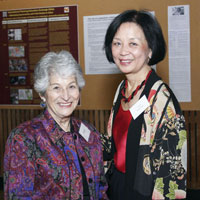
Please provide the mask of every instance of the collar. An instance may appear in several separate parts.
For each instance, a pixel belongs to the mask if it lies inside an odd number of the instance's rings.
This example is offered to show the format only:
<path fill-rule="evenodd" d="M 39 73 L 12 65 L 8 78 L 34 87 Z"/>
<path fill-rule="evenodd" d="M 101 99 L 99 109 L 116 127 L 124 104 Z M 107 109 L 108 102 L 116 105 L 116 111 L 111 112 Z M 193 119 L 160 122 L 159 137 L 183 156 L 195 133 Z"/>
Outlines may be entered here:
<path fill-rule="evenodd" d="M 80 138 L 88 143 L 93 143 L 94 138 L 91 133 L 94 132 L 95 132 L 92 128 L 87 122 L 77 119 L 73 117 L 70 117 L 70 132 L 71 134 L 75 134 Z M 46 131 L 53 142 L 55 143 L 66 133 L 59 125 L 50 114 L 47 109 L 45 109 L 42 116 L 41 117 L 42 123 Z M 79 131 L 81 124 L 81 123 L 85 123 L 84 124 L 90 131 L 90 136 L 88 141 L 85 140 L 79 132 Z"/>
<path fill-rule="evenodd" d="M 42 116 L 42 122 L 45 129 L 52 141 L 55 143 L 62 137 L 65 133 L 59 125 L 50 114 L 47 109 L 45 109 Z"/>

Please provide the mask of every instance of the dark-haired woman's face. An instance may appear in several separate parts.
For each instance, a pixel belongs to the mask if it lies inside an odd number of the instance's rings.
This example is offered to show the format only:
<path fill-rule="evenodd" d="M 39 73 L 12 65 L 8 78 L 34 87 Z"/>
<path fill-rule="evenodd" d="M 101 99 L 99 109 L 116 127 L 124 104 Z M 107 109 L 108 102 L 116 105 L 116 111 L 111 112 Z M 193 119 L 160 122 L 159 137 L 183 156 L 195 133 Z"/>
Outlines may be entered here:
<path fill-rule="evenodd" d="M 135 23 L 130 22 L 126 22 L 126 23 L 121 24 L 113 39 L 112 46 L 112 51 L 113 59 L 115 63 L 124 74 L 127 74 L 141 72 L 146 68 L 149 67 L 147 63 L 148 63 L 149 58 L 151 55 L 151 50 L 150 50 L 142 29 Z"/>

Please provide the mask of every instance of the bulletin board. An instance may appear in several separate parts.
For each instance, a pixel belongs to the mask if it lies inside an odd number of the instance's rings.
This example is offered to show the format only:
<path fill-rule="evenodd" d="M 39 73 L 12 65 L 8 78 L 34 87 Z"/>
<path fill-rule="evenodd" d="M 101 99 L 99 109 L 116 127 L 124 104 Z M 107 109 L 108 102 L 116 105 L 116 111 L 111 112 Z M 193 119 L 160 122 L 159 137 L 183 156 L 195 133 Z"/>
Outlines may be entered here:
<path fill-rule="evenodd" d="M 3 66 L 0 70 L 0 79 L 1 91 L 3 98 L 0 98 L 0 104 L 7 104 L 18 105 L 25 104 L 29 105 L 38 104 L 40 101 L 39 95 L 33 90 L 33 73 L 35 65 L 44 54 L 50 51 L 59 51 L 63 49 L 70 51 L 76 60 L 79 62 L 78 47 L 78 33 L 77 10 L 77 6 L 63 6 L 59 7 L 48 7 L 27 9 L 9 10 L 0 11 L 0 30 L 1 34 L 0 43 L 0 65 Z"/>
<path fill-rule="evenodd" d="M 192 102 L 181 102 L 181 106 L 183 110 L 200 110 L 200 91 L 198 87 L 199 73 L 200 69 L 199 68 L 198 58 L 200 54 L 200 40 L 199 36 L 200 32 L 200 14 L 199 10 L 200 6 L 200 1 L 194 0 L 144 0 L 125 0 L 125 2 L 118 0 L 111 0 L 107 1 L 97 0 L 86 0 L 82 1 L 76 0 L 70 0 L 66 1 L 62 0 L 48 0 L 44 1 L 36 0 L 33 1 L 29 0 L 18 0 L 16 5 L 16 0 L 0 0 L 0 11 L 7 10 L 27 9 L 53 7 L 72 6 L 77 5 L 78 27 L 78 52 L 79 62 L 84 72 L 85 72 L 84 59 L 84 42 L 83 17 L 86 16 L 110 14 L 116 14 L 128 9 L 145 9 L 156 12 L 155 14 L 162 27 L 166 43 L 168 43 L 168 24 L 167 12 L 168 6 L 183 5 L 190 5 L 190 31 L 191 39 L 190 37 L 191 47 L 191 86 Z M 91 75 L 83 75 L 86 81 L 86 85 L 81 92 L 81 109 L 110 109 L 112 105 L 113 97 L 116 89 L 118 85 L 124 77 L 122 74 L 113 74 Z M 167 84 L 169 83 L 168 52 L 165 59 L 157 65 L 157 72 Z M 3 64 L 0 68 L 4 68 Z M 3 90 L 2 86 L 0 89 Z M 5 77 L 1 75 L 2 78 Z"/>

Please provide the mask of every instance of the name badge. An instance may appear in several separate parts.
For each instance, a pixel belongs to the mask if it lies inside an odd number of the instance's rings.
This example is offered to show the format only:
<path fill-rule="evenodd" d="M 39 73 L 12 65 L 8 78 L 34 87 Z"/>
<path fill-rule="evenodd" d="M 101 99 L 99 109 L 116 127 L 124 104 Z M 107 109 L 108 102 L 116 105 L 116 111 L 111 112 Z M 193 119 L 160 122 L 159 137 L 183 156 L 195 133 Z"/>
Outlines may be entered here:
<path fill-rule="evenodd" d="M 133 119 L 136 119 L 146 108 L 150 105 L 145 95 L 140 99 L 139 100 L 138 102 L 137 102 L 129 109 L 132 115 Z"/>
<path fill-rule="evenodd" d="M 79 130 L 80 136 L 81 134 L 83 138 L 88 142 L 90 134 L 90 131 L 82 122 Z"/>

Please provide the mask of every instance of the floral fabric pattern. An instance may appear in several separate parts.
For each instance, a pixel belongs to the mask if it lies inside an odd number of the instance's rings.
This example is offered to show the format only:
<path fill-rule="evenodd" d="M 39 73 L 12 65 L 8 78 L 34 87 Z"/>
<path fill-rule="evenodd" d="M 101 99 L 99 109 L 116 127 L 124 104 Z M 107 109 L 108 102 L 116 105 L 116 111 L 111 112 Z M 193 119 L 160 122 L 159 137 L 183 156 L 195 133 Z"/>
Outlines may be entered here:
<path fill-rule="evenodd" d="M 144 112 L 144 119 L 142 124 L 140 141 L 137 162 L 136 176 L 132 183 L 134 190 L 143 195 L 148 196 L 152 194 L 152 199 L 182 199 L 186 198 L 186 188 L 187 166 L 187 136 L 184 117 L 176 99 L 172 98 L 173 94 L 163 82 L 162 80 L 155 81 L 151 78 L 152 83 L 153 83 L 149 93 L 145 94 L 150 104 L 150 105 Z M 117 110 L 115 107 L 116 102 L 120 101 L 120 98 L 116 98 L 120 95 L 120 85 L 115 95 L 115 98 L 108 125 L 108 131 L 107 138 L 109 137 L 113 147 L 114 146 L 112 136 L 113 117 Z M 111 150 L 107 151 L 108 145 L 104 142 L 104 153 L 109 158 Z M 126 154 L 126 159 L 133 159 L 130 151 L 130 154 Z M 132 129 L 129 129 L 129 134 L 133 134 Z M 104 140 L 106 140 L 106 136 L 104 136 Z M 129 177 L 129 174 L 125 175 Z M 156 76 L 154 72 L 154 76 Z"/>

